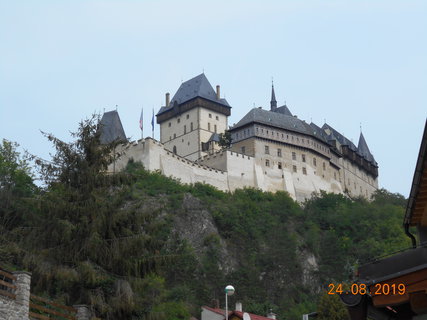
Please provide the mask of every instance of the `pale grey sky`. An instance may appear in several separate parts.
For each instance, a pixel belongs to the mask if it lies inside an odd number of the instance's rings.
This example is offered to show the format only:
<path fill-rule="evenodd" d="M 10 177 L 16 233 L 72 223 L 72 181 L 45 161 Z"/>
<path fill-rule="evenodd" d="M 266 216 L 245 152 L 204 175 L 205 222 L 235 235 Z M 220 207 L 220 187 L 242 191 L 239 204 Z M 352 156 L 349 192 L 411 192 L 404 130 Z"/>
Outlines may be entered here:
<path fill-rule="evenodd" d="M 140 138 L 139 119 L 142 105 L 145 113 L 144 136 L 152 134 L 150 126 L 152 107 L 157 111 L 163 105 L 165 92 L 175 93 L 181 83 L 204 71 L 212 86 L 221 84 L 221 92 L 233 108 L 229 124 L 235 123 L 254 106 L 268 108 L 273 76 L 279 106 L 286 100 L 289 109 L 300 118 L 321 125 L 325 121 L 357 144 L 360 131 L 360 123 L 370 149 L 379 164 L 380 187 L 408 196 L 427 112 L 427 1 L 341 1 L 242 1 L 114 1 L 14 1 L 0 0 L 0 137 L 17 142 L 32 153 L 48 159 L 52 148 L 38 130 L 51 132 L 63 139 L 70 140 L 69 132 L 75 130 L 79 121 L 93 113 L 112 110 L 117 105 L 127 135 L 135 139 Z M 160 137 L 157 124 L 154 137 Z"/>

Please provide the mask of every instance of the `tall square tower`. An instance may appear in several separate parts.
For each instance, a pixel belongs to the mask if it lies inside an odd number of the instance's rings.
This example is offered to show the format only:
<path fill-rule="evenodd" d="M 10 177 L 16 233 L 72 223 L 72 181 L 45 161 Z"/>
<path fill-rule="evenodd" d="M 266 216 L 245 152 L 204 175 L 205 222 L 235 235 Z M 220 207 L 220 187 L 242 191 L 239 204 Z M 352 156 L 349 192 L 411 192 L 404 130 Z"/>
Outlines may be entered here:
<path fill-rule="evenodd" d="M 224 132 L 227 128 L 228 118 L 231 112 L 231 107 L 225 99 L 220 98 L 220 87 L 216 86 L 216 92 L 211 85 L 203 73 L 183 83 L 170 101 L 169 93 L 166 93 L 166 101 L 165 106 L 162 106 L 156 116 L 157 122 L 160 126 L 160 140 L 165 146 L 169 150 L 178 155 L 193 161 L 197 160 L 210 152 L 218 149 L 219 134 Z"/>

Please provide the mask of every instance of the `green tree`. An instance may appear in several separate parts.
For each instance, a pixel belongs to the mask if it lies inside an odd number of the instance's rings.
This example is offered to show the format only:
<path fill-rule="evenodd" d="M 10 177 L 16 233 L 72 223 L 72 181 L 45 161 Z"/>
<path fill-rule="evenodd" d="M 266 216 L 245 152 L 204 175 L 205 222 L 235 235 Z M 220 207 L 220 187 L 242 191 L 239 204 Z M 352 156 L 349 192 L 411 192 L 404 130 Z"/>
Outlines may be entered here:
<path fill-rule="evenodd" d="M 18 148 L 18 144 L 3 139 L 2 143 L 0 146 L 0 225 L 9 230 L 21 223 L 22 216 L 19 207 L 22 198 L 33 196 L 37 188 L 33 182 L 33 178 L 29 164 L 20 154 L 16 149 Z"/>
<path fill-rule="evenodd" d="M 223 149 L 228 149 L 231 145 L 232 142 L 231 133 L 227 130 L 224 131 L 226 132 L 219 134 L 219 146 Z"/>
<path fill-rule="evenodd" d="M 348 320 L 349 316 L 345 306 L 340 300 L 337 294 L 332 295 L 324 294 L 320 299 L 318 305 L 318 319 L 323 320 Z"/>

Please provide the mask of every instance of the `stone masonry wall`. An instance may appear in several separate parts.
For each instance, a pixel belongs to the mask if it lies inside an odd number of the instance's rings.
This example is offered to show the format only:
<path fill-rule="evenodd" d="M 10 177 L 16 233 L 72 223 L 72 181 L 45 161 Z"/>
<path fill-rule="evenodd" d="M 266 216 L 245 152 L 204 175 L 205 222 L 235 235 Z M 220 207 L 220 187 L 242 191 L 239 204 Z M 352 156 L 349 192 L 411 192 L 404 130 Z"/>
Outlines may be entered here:
<path fill-rule="evenodd" d="M 0 320 L 30 320 L 29 316 L 30 306 L 30 301 L 31 273 L 19 271 L 11 273 L 17 278 L 12 282 L 17 288 L 12 292 L 16 295 L 15 299 L 0 294 Z M 85 305 L 77 305 L 73 306 L 76 311 L 76 320 L 91 320 L 91 314 L 89 308 Z"/>
<path fill-rule="evenodd" d="M 13 274 L 16 278 L 13 283 L 17 288 L 14 293 L 17 295 L 15 299 L 0 295 L 0 320 L 29 320 L 29 308 L 30 292 L 31 274 L 26 272 L 14 272 Z"/>

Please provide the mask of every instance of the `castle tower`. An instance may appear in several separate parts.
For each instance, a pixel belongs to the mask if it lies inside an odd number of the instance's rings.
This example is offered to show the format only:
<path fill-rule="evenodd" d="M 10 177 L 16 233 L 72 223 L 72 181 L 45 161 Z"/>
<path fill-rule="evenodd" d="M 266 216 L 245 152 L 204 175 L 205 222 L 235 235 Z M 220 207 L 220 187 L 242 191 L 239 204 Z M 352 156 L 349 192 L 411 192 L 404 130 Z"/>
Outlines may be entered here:
<path fill-rule="evenodd" d="M 165 106 L 162 106 L 156 116 L 157 122 L 160 126 L 160 139 L 167 149 L 187 159 L 194 161 L 207 154 L 212 151 L 218 150 L 219 134 L 224 132 L 227 128 L 228 117 L 231 112 L 231 108 L 227 101 L 220 97 L 220 86 L 216 85 L 216 93 L 203 73 L 183 83 L 169 102 L 169 93 L 166 94 Z"/>

